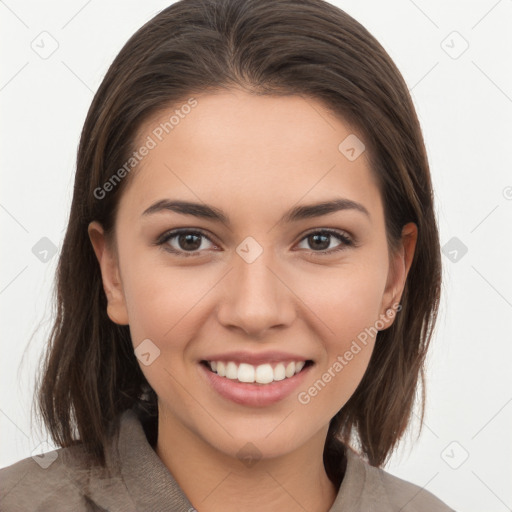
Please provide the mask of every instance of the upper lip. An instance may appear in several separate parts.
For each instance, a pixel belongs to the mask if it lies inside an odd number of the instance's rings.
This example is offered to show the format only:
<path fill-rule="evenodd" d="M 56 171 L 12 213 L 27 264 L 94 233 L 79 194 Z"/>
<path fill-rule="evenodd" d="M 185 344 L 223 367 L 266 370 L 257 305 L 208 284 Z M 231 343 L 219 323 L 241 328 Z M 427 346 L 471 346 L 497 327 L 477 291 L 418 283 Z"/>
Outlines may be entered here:
<path fill-rule="evenodd" d="M 255 365 L 273 362 L 286 361 L 306 361 L 311 360 L 300 355 L 279 351 L 269 351 L 258 353 L 254 353 L 243 351 L 233 351 L 206 356 L 201 360 L 212 361 L 232 361 L 238 363 L 246 363 Z"/>

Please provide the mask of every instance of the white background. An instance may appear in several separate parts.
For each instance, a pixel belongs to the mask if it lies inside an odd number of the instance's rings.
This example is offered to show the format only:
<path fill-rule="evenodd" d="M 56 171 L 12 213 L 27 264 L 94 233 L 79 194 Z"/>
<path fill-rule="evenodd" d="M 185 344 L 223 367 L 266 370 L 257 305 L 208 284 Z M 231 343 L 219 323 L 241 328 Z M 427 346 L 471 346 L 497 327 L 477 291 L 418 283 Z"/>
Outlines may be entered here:
<path fill-rule="evenodd" d="M 404 0 L 331 2 L 347 11 L 373 33 L 396 62 L 410 88 L 422 125 L 430 160 L 442 246 L 455 236 L 469 251 L 454 262 L 444 254 L 444 283 L 440 317 L 429 360 L 427 416 L 421 437 L 415 441 L 414 429 L 386 467 L 389 472 L 425 487 L 460 512 L 502 512 L 512 509 L 512 390 L 510 372 L 512 349 L 512 173 L 510 149 L 512 138 L 512 0 L 448 1 Z M 170 3 L 166 1 L 77 0 L 48 2 L 0 0 L 1 42 L 0 104 L 2 113 L 0 215 L 2 254 L 0 286 L 2 356 L 0 360 L 0 468 L 28 456 L 47 436 L 31 428 L 30 411 L 35 373 L 51 320 L 51 289 L 58 253 L 45 264 L 31 250 L 45 236 L 60 250 L 70 206 L 78 138 L 91 100 L 109 65 L 126 41 L 141 25 Z M 46 48 L 58 43 L 56 51 L 44 60 L 32 49 L 45 36 Z"/>

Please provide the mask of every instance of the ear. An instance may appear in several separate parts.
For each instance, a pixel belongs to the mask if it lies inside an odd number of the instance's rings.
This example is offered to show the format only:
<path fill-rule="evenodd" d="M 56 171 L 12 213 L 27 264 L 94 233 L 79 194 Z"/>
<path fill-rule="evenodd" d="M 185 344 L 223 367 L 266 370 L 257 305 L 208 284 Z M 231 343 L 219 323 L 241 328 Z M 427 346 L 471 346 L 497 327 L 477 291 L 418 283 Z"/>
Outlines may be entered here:
<path fill-rule="evenodd" d="M 117 255 L 105 236 L 103 228 L 99 222 L 93 220 L 88 227 L 88 232 L 95 254 L 100 266 L 104 290 L 108 301 L 107 313 L 112 322 L 121 325 L 128 325 L 128 315 L 120 275 Z"/>
<path fill-rule="evenodd" d="M 385 325 L 381 330 L 384 330 L 392 325 L 397 312 L 397 307 L 401 299 L 410 267 L 413 260 L 418 234 L 417 227 L 415 223 L 410 222 L 403 227 L 402 232 L 402 237 L 399 249 L 390 257 L 390 270 L 388 275 L 388 279 L 382 301 L 382 307 L 380 319 Z"/>

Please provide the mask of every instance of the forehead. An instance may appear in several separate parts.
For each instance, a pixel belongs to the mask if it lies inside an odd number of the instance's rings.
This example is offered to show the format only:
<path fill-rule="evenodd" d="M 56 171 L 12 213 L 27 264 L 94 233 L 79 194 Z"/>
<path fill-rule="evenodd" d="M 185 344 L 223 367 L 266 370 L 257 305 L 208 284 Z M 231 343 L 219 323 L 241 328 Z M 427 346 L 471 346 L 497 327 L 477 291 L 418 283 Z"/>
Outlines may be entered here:
<path fill-rule="evenodd" d="M 137 165 L 136 172 L 121 201 L 139 214 L 153 202 L 169 197 L 229 205 L 247 210 L 263 209 L 269 210 L 297 203 L 344 197 L 363 203 L 368 209 L 380 207 L 380 199 L 377 186 L 369 167 L 366 152 L 354 159 L 353 153 L 346 153 L 347 145 L 360 152 L 365 141 L 343 119 L 330 113 L 321 103 L 311 98 L 297 95 L 287 96 L 258 96 L 236 90 L 193 97 L 195 104 L 185 101 L 153 117 L 140 128 L 135 146 L 137 148 L 145 144 L 152 147 Z"/>

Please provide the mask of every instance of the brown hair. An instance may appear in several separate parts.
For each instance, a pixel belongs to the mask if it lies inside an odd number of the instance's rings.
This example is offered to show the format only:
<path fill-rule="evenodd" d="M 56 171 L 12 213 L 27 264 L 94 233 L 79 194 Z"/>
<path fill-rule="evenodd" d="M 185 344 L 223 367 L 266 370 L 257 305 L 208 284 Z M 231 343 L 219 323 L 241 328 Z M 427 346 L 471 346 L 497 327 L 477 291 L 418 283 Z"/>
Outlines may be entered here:
<path fill-rule="evenodd" d="M 105 464 L 104 450 L 109 438 L 109 425 L 115 425 L 124 409 L 145 405 L 143 410 L 155 418 L 157 397 L 144 378 L 134 354 L 128 326 L 115 325 L 106 314 L 107 302 L 97 261 L 88 236 L 88 223 L 97 219 L 110 236 L 114 230 L 117 204 L 131 174 L 99 200 L 95 192 L 129 159 L 134 150 L 138 129 L 156 114 L 196 94 L 237 87 L 257 95 L 301 95 L 321 101 L 324 106 L 354 126 L 362 133 L 383 200 L 390 252 L 398 246 L 403 225 L 413 221 L 418 227 L 417 246 L 401 301 L 402 308 L 391 327 L 379 332 L 370 363 L 356 392 L 331 420 L 323 456 L 327 473 L 334 482 L 338 461 L 330 456 L 355 439 L 371 465 L 382 466 L 405 431 L 423 376 L 423 365 L 437 315 L 441 283 L 441 260 L 429 167 L 418 119 L 404 79 L 384 49 L 362 25 L 338 8 L 322 0 L 180 0 L 158 14 L 133 35 L 112 63 L 91 104 L 81 136 L 71 211 L 56 274 L 56 314 L 37 395 L 38 410 L 56 444 L 65 447 L 82 441 L 98 464 Z M 420 386 L 422 415 L 424 406 L 424 386 Z"/>

